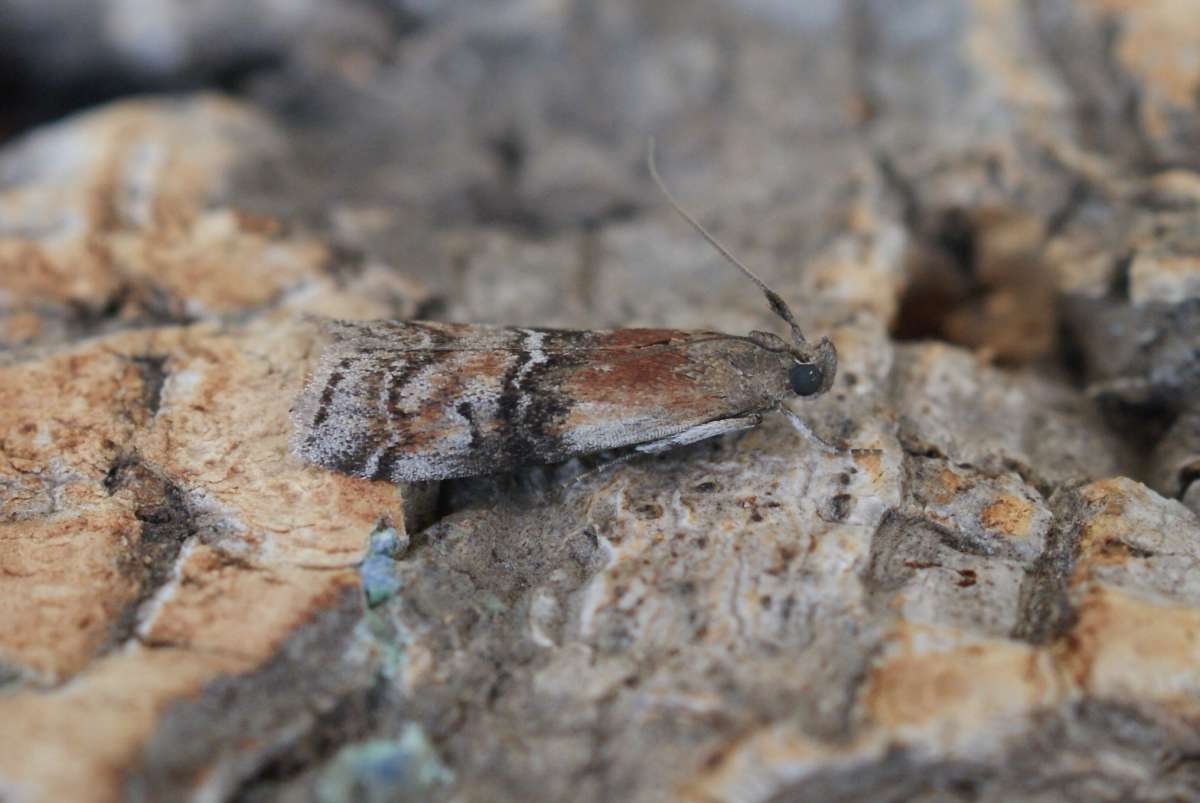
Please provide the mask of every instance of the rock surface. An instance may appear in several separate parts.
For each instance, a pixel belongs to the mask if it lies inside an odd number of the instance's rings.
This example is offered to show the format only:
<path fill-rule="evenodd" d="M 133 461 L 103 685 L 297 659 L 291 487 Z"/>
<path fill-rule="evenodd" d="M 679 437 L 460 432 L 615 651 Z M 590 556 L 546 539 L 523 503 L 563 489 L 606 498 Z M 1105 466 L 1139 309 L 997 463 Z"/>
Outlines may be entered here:
<path fill-rule="evenodd" d="M 488 801 L 1163 800 L 1200 797 L 1200 238 L 1199 16 L 1172 2 L 942 2 L 825 4 L 573 2 L 266 4 L 246 27 L 238 3 L 63 2 L 59 15 L 0 0 L 10 33 L 70 27 L 77 58 L 44 75 L 68 97 L 99 70 L 121 88 L 190 87 L 235 73 L 225 91 L 120 100 L 21 133 L 0 148 L 0 800 Z M 793 406 L 823 437 L 878 451 L 822 453 L 775 416 L 748 433 L 605 467 L 603 458 L 421 488 L 366 482 L 308 467 L 288 453 L 289 408 L 315 355 L 316 316 L 414 318 L 557 326 L 776 329 L 760 295 L 666 209 L 642 168 L 647 134 L 658 135 L 661 171 L 687 207 L 792 303 L 807 333 L 835 340 L 842 367 L 831 393 Z M 0 48 L 31 77 L 48 57 L 36 47 Z"/>

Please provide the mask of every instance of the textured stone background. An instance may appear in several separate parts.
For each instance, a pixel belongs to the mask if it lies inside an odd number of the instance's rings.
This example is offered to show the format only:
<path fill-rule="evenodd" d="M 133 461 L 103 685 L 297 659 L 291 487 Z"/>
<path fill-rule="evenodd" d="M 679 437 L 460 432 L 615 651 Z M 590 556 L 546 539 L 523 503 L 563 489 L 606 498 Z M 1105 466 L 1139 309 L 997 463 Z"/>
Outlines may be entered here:
<path fill-rule="evenodd" d="M 1177 800 L 1200 798 L 1200 3 L 1188 1 L 722 2 L 114 0 L 0 1 L 0 801 L 394 801 Z M 313 314 L 576 326 L 775 327 L 759 295 L 667 210 L 642 167 L 648 135 L 659 137 L 661 168 L 686 205 L 790 300 L 810 335 L 831 335 L 843 359 L 835 390 L 795 409 L 826 437 L 882 450 L 854 457 L 816 453 L 777 419 L 750 433 L 628 463 L 564 484 L 597 460 L 406 491 L 315 470 L 287 455 L 288 410 L 314 352 Z"/>

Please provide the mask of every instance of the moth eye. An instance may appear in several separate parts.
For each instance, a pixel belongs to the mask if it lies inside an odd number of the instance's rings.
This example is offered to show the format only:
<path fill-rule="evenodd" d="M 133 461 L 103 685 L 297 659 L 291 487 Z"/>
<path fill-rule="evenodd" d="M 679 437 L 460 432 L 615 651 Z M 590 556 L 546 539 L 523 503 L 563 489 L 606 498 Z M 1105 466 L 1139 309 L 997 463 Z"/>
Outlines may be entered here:
<path fill-rule="evenodd" d="M 801 363 L 797 362 L 791 367 L 789 375 L 791 388 L 797 396 L 812 396 L 820 390 L 822 383 L 822 374 L 820 370 L 815 364 Z"/>

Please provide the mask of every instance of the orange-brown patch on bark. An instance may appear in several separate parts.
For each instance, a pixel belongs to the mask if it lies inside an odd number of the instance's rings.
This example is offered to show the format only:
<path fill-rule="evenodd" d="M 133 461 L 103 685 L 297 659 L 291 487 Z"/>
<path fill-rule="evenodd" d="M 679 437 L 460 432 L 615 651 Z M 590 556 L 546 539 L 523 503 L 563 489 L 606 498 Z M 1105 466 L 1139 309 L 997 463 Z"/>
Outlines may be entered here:
<path fill-rule="evenodd" d="M 981 522 L 987 529 L 1000 532 L 1012 537 L 1023 538 L 1029 536 L 1033 506 L 1029 501 L 1015 496 L 1006 494 L 1001 496 L 981 511 L 980 518 Z"/>
<path fill-rule="evenodd" d="M 871 451 L 869 452 L 855 452 L 852 456 L 855 463 L 875 481 L 878 481 L 882 473 L 882 456 L 880 452 Z"/>
<path fill-rule="evenodd" d="M 941 504 L 948 504 L 960 492 L 970 489 L 973 485 L 972 481 L 954 472 L 947 468 L 943 468 L 939 473 L 938 478 L 939 487 L 935 491 L 935 501 Z"/>

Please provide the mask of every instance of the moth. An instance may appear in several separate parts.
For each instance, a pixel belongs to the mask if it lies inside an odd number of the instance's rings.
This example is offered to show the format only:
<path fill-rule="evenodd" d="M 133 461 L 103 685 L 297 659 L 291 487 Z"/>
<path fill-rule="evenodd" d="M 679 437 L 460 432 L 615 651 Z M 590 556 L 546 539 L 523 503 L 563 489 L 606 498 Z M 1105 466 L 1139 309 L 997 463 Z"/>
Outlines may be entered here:
<path fill-rule="evenodd" d="M 785 301 L 739 261 L 676 202 L 659 177 L 650 150 L 649 172 L 676 211 L 733 265 L 761 288 L 772 311 L 790 328 L 790 342 L 769 332 L 753 331 L 743 336 L 707 331 L 638 328 L 598 331 L 503 327 L 420 321 L 327 322 L 328 341 L 294 406 L 293 451 L 313 464 L 362 478 L 404 483 L 496 473 L 527 465 L 552 463 L 599 451 L 631 446 L 633 453 L 655 453 L 759 425 L 767 413 L 780 410 L 800 432 L 825 447 L 784 404 L 789 398 L 814 398 L 830 389 L 838 369 L 835 347 L 826 337 L 810 345 Z"/>

